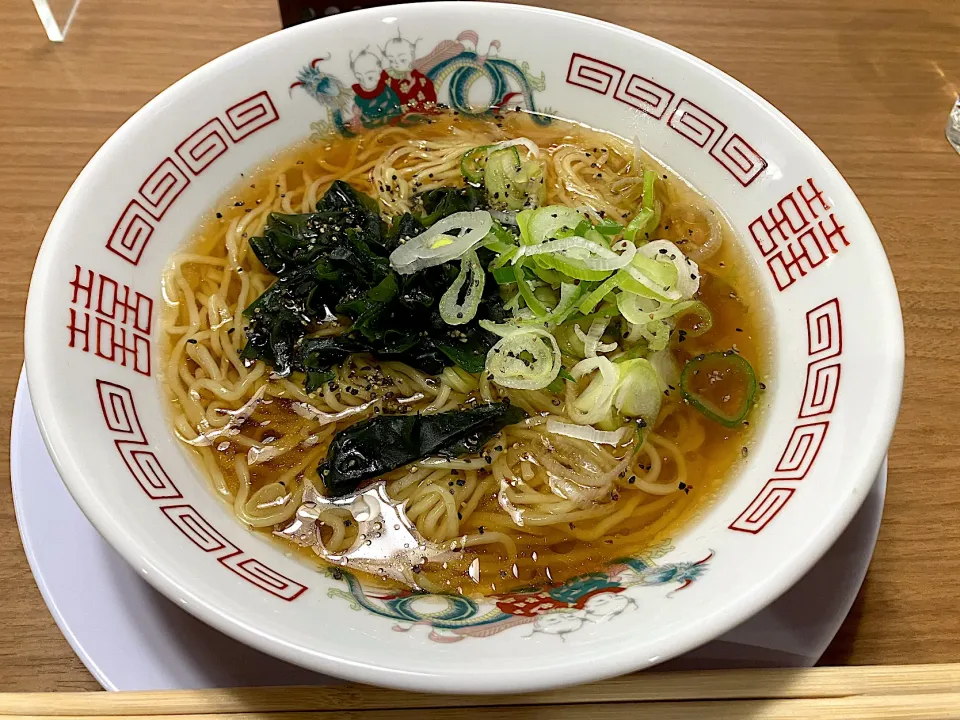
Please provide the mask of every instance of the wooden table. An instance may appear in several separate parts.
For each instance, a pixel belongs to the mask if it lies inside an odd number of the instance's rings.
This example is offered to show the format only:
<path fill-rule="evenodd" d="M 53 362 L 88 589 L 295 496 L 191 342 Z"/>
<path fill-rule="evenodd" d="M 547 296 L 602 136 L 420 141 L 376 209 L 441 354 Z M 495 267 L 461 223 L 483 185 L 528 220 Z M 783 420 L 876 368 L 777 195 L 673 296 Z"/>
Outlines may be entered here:
<path fill-rule="evenodd" d="M 947 145 L 943 131 L 947 113 L 960 87 L 960 4 L 953 0 L 685 0 L 664 2 L 548 0 L 539 4 L 590 15 L 640 30 L 694 53 L 749 85 L 791 117 L 832 159 L 860 197 L 883 240 L 900 290 L 906 333 L 907 369 L 900 421 L 892 444 L 885 518 L 869 575 L 855 606 L 823 662 L 837 664 L 876 664 L 960 661 L 960 458 L 956 431 L 960 401 L 960 156 Z M 22 357 L 23 308 L 33 261 L 49 220 L 75 176 L 104 140 L 150 97 L 206 61 L 280 27 L 275 0 L 84 0 L 65 45 L 48 44 L 29 0 L 0 0 L 0 215 L 5 235 L 0 271 L 0 436 L 9 438 L 9 418 Z M 0 461 L 0 690 L 58 690 L 99 688 L 57 630 L 33 582 L 19 541 L 9 489 L 9 450 L 4 441 Z"/>

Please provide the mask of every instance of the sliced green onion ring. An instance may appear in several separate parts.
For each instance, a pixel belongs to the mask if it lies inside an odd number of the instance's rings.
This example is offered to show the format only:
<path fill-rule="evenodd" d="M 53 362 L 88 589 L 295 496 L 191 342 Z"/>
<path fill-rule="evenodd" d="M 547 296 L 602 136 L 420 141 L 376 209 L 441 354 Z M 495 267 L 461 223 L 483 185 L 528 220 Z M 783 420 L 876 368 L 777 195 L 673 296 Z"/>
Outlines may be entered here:
<path fill-rule="evenodd" d="M 488 211 L 456 212 L 436 222 L 423 233 L 410 239 L 391 253 L 390 262 L 393 268 L 402 275 L 411 274 L 425 268 L 441 264 L 460 257 L 465 253 L 471 250 L 485 238 L 492 227 L 493 220 Z M 460 231 L 458 236 L 449 234 L 455 231 Z"/>
<path fill-rule="evenodd" d="M 450 325 L 460 325 L 468 323 L 475 317 L 481 301 L 485 284 L 486 273 L 479 261 L 475 252 L 471 250 L 461 259 L 461 268 L 457 277 L 441 298 L 439 305 L 439 312 L 443 320 Z M 458 302 L 460 294 L 467 283 L 467 290 L 462 304 Z"/>
<path fill-rule="evenodd" d="M 533 327 L 522 328 L 508 327 L 481 320 L 480 326 L 503 337 L 489 351 L 486 361 L 486 368 L 496 384 L 508 388 L 533 390 L 545 388 L 556 379 L 561 367 L 561 355 L 556 340 L 551 333 L 541 328 Z"/>
<path fill-rule="evenodd" d="M 653 364 L 648 359 L 638 358 L 621 363 L 617 365 L 619 376 L 614 404 L 619 412 L 626 417 L 640 417 L 651 427 L 655 424 L 662 402 L 664 387 L 662 379 Z"/>
<path fill-rule="evenodd" d="M 461 156 L 460 167 L 462 176 L 470 183 L 478 185 L 483 182 L 483 177 L 490 146 L 478 146 L 467 151 Z"/>
<path fill-rule="evenodd" d="M 564 230 L 573 231 L 584 219 L 575 209 L 561 205 L 549 205 L 538 209 L 529 215 L 526 227 L 526 244 L 537 244 L 558 238 L 557 234 Z"/>
<path fill-rule="evenodd" d="M 619 376 L 617 368 L 605 356 L 597 356 L 581 360 L 569 371 L 576 381 L 589 374 L 597 373 L 580 395 L 574 396 L 575 386 L 570 382 L 567 386 L 567 400 L 566 407 L 571 419 L 582 425 L 592 425 L 610 416 Z"/>
<path fill-rule="evenodd" d="M 646 357 L 656 370 L 664 386 L 661 390 L 668 389 L 669 386 L 679 387 L 681 370 L 672 353 L 666 350 L 652 353 Z"/>
<path fill-rule="evenodd" d="M 601 343 L 600 340 L 609 323 L 609 318 L 597 318 L 592 323 L 587 333 L 583 333 L 578 324 L 574 326 L 574 332 L 584 345 L 584 354 L 586 358 L 594 357 L 599 354 L 611 352 L 617 348 L 617 343 Z"/>
<path fill-rule="evenodd" d="M 699 288 L 700 278 L 699 268 L 695 262 L 688 258 L 672 243 L 666 240 L 656 240 L 638 249 L 638 255 L 655 260 L 664 264 L 669 263 L 677 270 L 676 286 L 670 290 L 675 291 L 676 297 L 664 296 L 670 299 L 687 299 L 693 296 Z"/>
<path fill-rule="evenodd" d="M 692 337 L 697 337 L 707 332 L 712 326 L 712 315 L 707 307 L 700 301 L 685 301 L 674 303 L 666 303 L 627 292 L 622 292 L 617 295 L 617 306 L 621 314 L 632 326 L 641 326 L 646 327 L 653 323 L 657 324 L 649 330 L 659 329 L 661 323 L 668 320 L 674 325 L 679 317 L 692 313 L 697 315 L 698 321 L 692 329 L 685 333 Z M 641 335 L 646 336 L 642 330 Z"/>
<path fill-rule="evenodd" d="M 629 323 L 629 328 L 624 337 L 631 341 L 635 341 L 635 336 L 638 335 L 645 340 L 649 351 L 654 352 L 665 349 L 668 345 L 671 331 L 671 327 L 663 320 L 656 320 L 654 321 L 639 323 Z"/>
<path fill-rule="evenodd" d="M 755 372 L 749 361 L 733 351 L 707 353 L 689 360 L 684 367 L 680 379 L 680 387 L 684 397 L 690 405 L 710 419 L 727 427 L 736 427 L 745 419 L 750 410 L 758 388 Z M 707 389 L 721 396 L 721 402 L 732 400 L 738 401 L 732 408 L 725 408 L 704 394 Z M 710 386 L 702 390 L 697 384 Z M 739 390 L 738 397 L 734 398 L 734 390 Z"/>
<path fill-rule="evenodd" d="M 664 301 L 675 301 L 683 299 L 683 295 L 677 288 L 679 273 L 671 262 L 662 262 L 643 253 L 647 246 L 643 246 L 639 249 L 630 266 L 624 270 L 630 280 L 621 281 L 621 287 L 636 294 Z"/>

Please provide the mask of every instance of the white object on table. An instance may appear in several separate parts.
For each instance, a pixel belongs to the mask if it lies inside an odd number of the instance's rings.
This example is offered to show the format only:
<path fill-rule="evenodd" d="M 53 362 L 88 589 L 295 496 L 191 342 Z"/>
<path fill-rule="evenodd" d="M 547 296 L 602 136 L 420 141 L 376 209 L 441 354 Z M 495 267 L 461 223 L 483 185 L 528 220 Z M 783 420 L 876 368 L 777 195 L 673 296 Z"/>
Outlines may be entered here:
<path fill-rule="evenodd" d="M 77 507 L 59 478 L 41 438 L 23 374 L 15 400 L 11 438 L 11 478 L 16 514 L 28 561 L 50 612 L 73 649 L 97 680 L 110 690 L 153 690 L 268 685 L 337 684 L 341 681 L 294 666 L 249 648 L 207 626 L 155 591 L 103 540 Z M 820 562 L 788 592 L 757 615 L 720 638 L 662 666 L 673 669 L 813 665 L 827 648 L 853 603 L 865 575 L 877 537 L 886 487 L 886 462 L 856 518 Z"/>
<path fill-rule="evenodd" d="M 945 132 L 947 139 L 955 150 L 960 154 L 960 94 L 957 99 L 952 108 L 947 121 Z"/>
<path fill-rule="evenodd" d="M 44 30 L 49 40 L 55 42 L 63 42 L 76 13 L 81 0 L 32 0 Z"/>

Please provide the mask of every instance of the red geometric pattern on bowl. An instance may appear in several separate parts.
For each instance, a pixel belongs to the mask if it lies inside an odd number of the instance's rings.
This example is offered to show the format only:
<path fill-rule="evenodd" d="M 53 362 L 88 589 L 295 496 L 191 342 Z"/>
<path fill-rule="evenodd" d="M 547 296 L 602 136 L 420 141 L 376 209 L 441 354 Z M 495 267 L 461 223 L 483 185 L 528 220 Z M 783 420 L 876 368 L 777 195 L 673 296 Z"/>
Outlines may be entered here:
<path fill-rule="evenodd" d="M 845 228 L 838 220 L 827 200 L 812 178 L 808 178 L 805 183 L 798 186 L 748 225 L 749 233 L 763 256 L 779 291 L 784 291 L 813 270 L 823 265 L 826 260 L 850 244 L 844 232 Z"/>
<path fill-rule="evenodd" d="M 107 276 L 75 265 L 75 277 L 68 285 L 73 289 L 67 327 L 69 334 L 68 346 L 88 353 L 92 350 L 96 356 L 124 367 L 129 363 L 133 370 L 145 376 L 151 376 L 151 350 L 150 335 L 154 302 L 151 298 Z"/>
<path fill-rule="evenodd" d="M 191 505 L 182 502 L 170 504 L 169 500 L 184 500 L 182 495 L 152 450 L 139 419 L 132 391 L 128 388 L 102 379 L 97 379 L 97 389 L 102 413 L 107 429 L 114 437 L 114 443 L 128 469 L 141 488 L 150 499 L 158 502 L 158 507 L 165 516 L 186 538 L 203 552 L 214 556 L 220 564 L 247 582 L 283 600 L 294 601 L 309 588 L 272 569 L 248 554 L 225 537 Z"/>
<path fill-rule="evenodd" d="M 688 98 L 680 97 L 674 107 L 673 102 L 677 95 L 674 91 L 651 79 L 604 60 L 579 53 L 572 53 L 565 82 L 602 95 L 611 95 L 616 100 L 659 120 L 663 119 L 672 105 L 674 109 L 667 121 L 667 125 L 698 147 L 704 150 L 744 187 L 750 186 L 762 173 L 769 163 L 738 132 L 729 132 L 727 124 Z"/>
<path fill-rule="evenodd" d="M 787 504 L 813 466 L 822 447 L 829 429 L 829 417 L 833 410 L 839 389 L 842 349 L 842 320 L 839 300 L 834 298 L 806 312 L 808 351 L 807 377 L 798 414 L 798 422 L 794 427 L 771 477 L 739 516 L 729 525 L 729 529 L 754 534 L 760 533 Z M 805 418 L 817 417 L 811 422 Z"/>
<path fill-rule="evenodd" d="M 141 185 L 137 193 L 128 203 L 114 227 L 106 245 L 107 249 L 134 265 L 138 263 L 158 223 L 191 182 L 191 176 L 199 175 L 234 144 L 263 128 L 279 120 L 279 114 L 268 92 L 263 90 L 227 108 L 223 114 L 205 122 L 176 146 L 174 152 L 163 158 Z"/>

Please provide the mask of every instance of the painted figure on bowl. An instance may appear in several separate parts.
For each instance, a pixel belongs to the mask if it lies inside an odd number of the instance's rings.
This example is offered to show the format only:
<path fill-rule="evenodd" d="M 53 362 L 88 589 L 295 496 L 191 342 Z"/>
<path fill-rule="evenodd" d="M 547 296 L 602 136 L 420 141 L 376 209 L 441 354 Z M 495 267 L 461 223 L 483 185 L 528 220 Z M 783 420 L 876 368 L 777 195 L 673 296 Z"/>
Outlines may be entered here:
<path fill-rule="evenodd" d="M 389 65 L 383 72 L 383 76 L 399 99 L 404 113 L 424 113 L 432 111 L 436 107 L 437 97 L 433 81 L 414 66 L 416 55 L 416 44 L 399 35 L 387 41 L 383 49 L 383 54 Z"/>
<path fill-rule="evenodd" d="M 363 127 L 372 128 L 385 124 L 402 113 L 401 103 L 397 95 L 388 82 L 389 78 L 384 70 L 382 60 L 374 53 L 365 49 L 351 59 L 350 65 L 357 82 L 351 88 L 355 94 L 354 100 L 358 111 L 358 118 Z"/>

